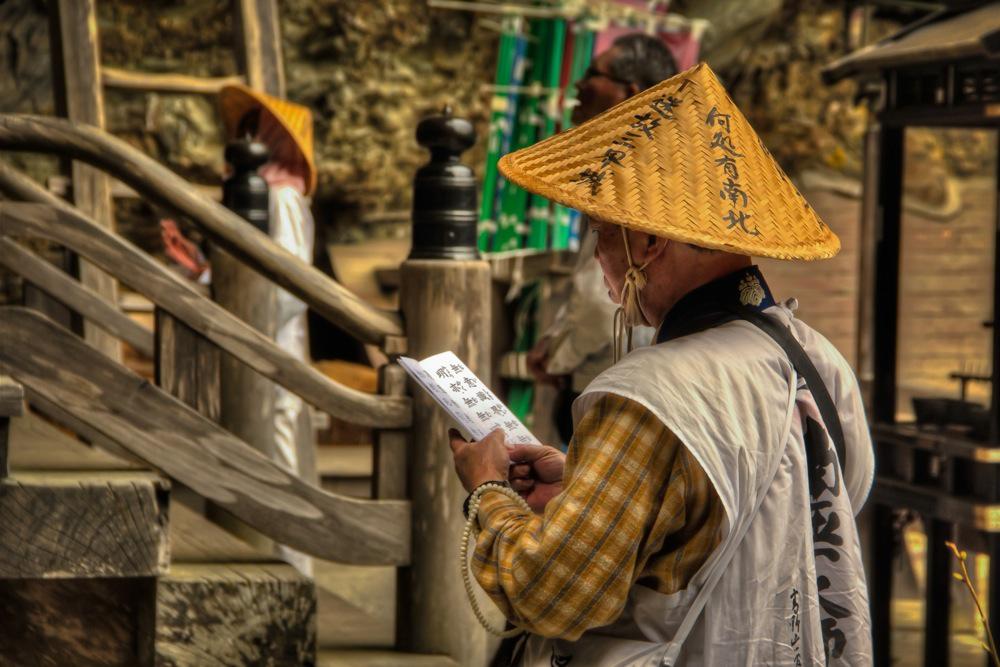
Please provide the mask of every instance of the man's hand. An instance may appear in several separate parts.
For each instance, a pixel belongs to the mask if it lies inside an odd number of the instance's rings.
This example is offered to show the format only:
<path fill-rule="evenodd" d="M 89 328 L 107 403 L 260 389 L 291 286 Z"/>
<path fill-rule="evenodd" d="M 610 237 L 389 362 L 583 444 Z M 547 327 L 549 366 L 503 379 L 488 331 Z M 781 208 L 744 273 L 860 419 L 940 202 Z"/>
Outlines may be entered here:
<path fill-rule="evenodd" d="M 496 429 L 480 441 L 466 441 L 456 429 L 449 429 L 450 445 L 453 452 L 456 471 L 466 491 L 470 493 L 483 483 L 491 481 L 507 481 L 510 462 L 502 429 Z"/>
<path fill-rule="evenodd" d="M 562 491 L 562 479 L 566 456 L 555 447 L 531 445 L 518 445 L 508 451 L 511 463 L 510 474 L 510 484 L 526 501 L 533 511 L 540 514 L 548 502 Z"/>

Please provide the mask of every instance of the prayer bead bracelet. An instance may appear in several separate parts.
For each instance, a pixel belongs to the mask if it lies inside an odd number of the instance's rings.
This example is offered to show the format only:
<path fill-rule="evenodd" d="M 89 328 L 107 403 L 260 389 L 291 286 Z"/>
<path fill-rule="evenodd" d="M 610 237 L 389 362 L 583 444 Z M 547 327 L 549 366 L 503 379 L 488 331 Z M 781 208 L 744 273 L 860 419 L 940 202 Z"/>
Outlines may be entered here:
<path fill-rule="evenodd" d="M 468 548 L 477 518 L 482 495 L 487 492 L 494 491 L 501 493 L 517 503 L 524 510 L 530 514 L 531 510 L 527 503 L 518 493 L 508 486 L 498 482 L 488 482 L 477 487 L 470 496 L 468 500 L 468 516 L 463 531 L 460 552 L 461 572 L 467 595 L 474 614 L 482 626 L 489 632 L 500 637 L 513 637 L 524 631 L 518 627 L 508 630 L 498 629 L 489 622 L 483 613 L 475 596 L 475 591 L 470 573 Z"/>

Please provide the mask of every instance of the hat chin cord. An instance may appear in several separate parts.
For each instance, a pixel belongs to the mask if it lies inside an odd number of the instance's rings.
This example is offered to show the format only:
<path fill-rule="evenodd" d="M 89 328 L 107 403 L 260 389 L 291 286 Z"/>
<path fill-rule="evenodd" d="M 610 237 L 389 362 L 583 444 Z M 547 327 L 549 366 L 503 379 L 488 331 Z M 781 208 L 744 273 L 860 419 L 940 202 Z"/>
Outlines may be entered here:
<path fill-rule="evenodd" d="M 641 293 L 647 283 L 646 267 L 649 265 L 649 261 L 638 267 L 633 262 L 627 230 L 622 226 L 625 251 L 629 267 L 626 272 L 621 295 L 621 305 L 615 312 L 613 322 L 613 360 L 615 364 L 633 349 L 633 327 L 646 324 L 645 317 L 642 310 Z M 625 349 L 623 354 L 622 348 L 624 343 Z"/>

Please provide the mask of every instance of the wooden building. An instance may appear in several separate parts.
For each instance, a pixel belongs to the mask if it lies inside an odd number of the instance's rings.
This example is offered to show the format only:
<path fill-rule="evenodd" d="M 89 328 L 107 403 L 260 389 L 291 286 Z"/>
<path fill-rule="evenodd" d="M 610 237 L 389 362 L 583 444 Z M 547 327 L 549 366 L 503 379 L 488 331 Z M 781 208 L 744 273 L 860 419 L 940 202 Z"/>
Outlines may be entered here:
<path fill-rule="evenodd" d="M 984 324 L 992 331 L 991 371 L 985 375 L 956 373 L 963 386 L 962 399 L 936 398 L 914 399 L 916 422 L 903 422 L 897 399 L 901 238 L 907 233 L 901 224 L 905 131 L 911 127 L 952 127 L 1000 129 L 1000 3 L 961 3 L 934 13 L 884 40 L 839 59 L 823 71 L 830 83 L 850 76 L 859 80 L 862 93 L 874 99 L 875 123 L 869 133 L 866 160 L 860 327 L 861 373 L 871 378 L 870 412 L 878 458 L 878 478 L 870 501 L 874 506 L 869 572 L 877 666 L 892 665 L 891 618 L 893 552 L 900 541 L 897 513 L 906 509 L 922 515 L 928 536 L 924 614 L 923 664 L 936 667 L 949 665 L 952 573 L 958 566 L 946 543 L 962 533 L 990 556 L 988 602 L 994 636 L 1000 636 L 1000 395 L 1000 328 L 994 324 L 1000 305 L 1000 211 L 995 209 L 997 231 L 993 247 L 980 248 L 994 257 L 993 281 L 981 289 L 992 290 L 993 316 Z M 992 388 L 988 408 L 964 399 L 966 382 L 987 382 Z M 999 193 L 1000 174 L 994 173 Z"/>

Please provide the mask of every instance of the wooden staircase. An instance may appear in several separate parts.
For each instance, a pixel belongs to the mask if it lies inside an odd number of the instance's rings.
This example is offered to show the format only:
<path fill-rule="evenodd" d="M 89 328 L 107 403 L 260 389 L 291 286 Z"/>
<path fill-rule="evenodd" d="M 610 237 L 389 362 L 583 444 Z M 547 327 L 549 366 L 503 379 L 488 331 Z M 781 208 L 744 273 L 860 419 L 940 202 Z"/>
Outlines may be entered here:
<path fill-rule="evenodd" d="M 162 475 L 88 445 L 31 411 L 12 421 L 9 442 L 11 476 L 0 482 L 0 543 L 8 546 L 0 555 L 0 609 L 6 619 L 21 619 L 21 623 L 0 623 L 0 653 L 4 664 L 25 665 L 51 664 L 68 665 L 151 664 L 166 666 L 199 665 L 307 665 L 315 661 L 315 592 L 312 580 L 223 531 L 173 495 L 193 496 Z"/>
<path fill-rule="evenodd" d="M 413 410 L 401 368 L 391 363 L 382 369 L 376 393 L 357 391 L 288 356 L 273 343 L 136 248 L 9 167 L 0 165 L 0 192 L 13 201 L 0 201 L 0 262 L 117 339 L 131 339 L 154 352 L 157 387 L 40 313 L 23 307 L 0 307 L 0 371 L 24 386 L 31 406 L 76 435 L 70 435 L 32 413 L 13 419 L 12 475 L 0 464 L 0 516 L 21 518 L 0 523 L 0 611 L 18 611 L 16 623 L 0 624 L 0 664 L 9 664 L 272 665 L 455 665 L 411 628 L 420 599 L 395 586 L 398 566 L 414 568 L 407 463 Z M 399 314 L 375 310 L 314 269 L 276 247 L 269 239 L 156 163 L 101 132 L 54 119 L 0 115 L 0 146 L 71 155 L 106 168 L 141 194 L 184 215 L 253 268 L 305 300 L 310 307 L 392 358 L 405 350 L 407 343 Z M 367 499 L 322 490 L 290 475 L 212 420 L 212 384 L 199 382 L 192 356 L 178 357 L 186 341 L 204 350 L 221 350 L 330 415 L 373 430 L 370 449 L 358 450 L 354 475 L 372 489 Z M 66 247 L 155 303 L 154 332 L 129 325 L 117 307 L 27 251 L 20 238 L 42 238 Z M 316 557 L 318 586 L 291 567 L 230 535 L 202 515 L 207 501 L 276 542 Z M 440 621 L 466 638 L 470 627 L 452 622 L 468 610 L 459 606 Z M 438 565 L 441 537 L 434 537 L 423 567 Z M 369 567 L 367 579 L 354 571 L 324 561 Z M 438 504 L 456 495 L 455 489 L 427 499 Z M 393 650 L 403 644 L 425 652 L 419 655 Z M 322 626 L 317 643 L 317 603 Z M 436 523 L 439 510 L 425 514 Z M 456 582 L 450 566 L 445 579 Z"/>

